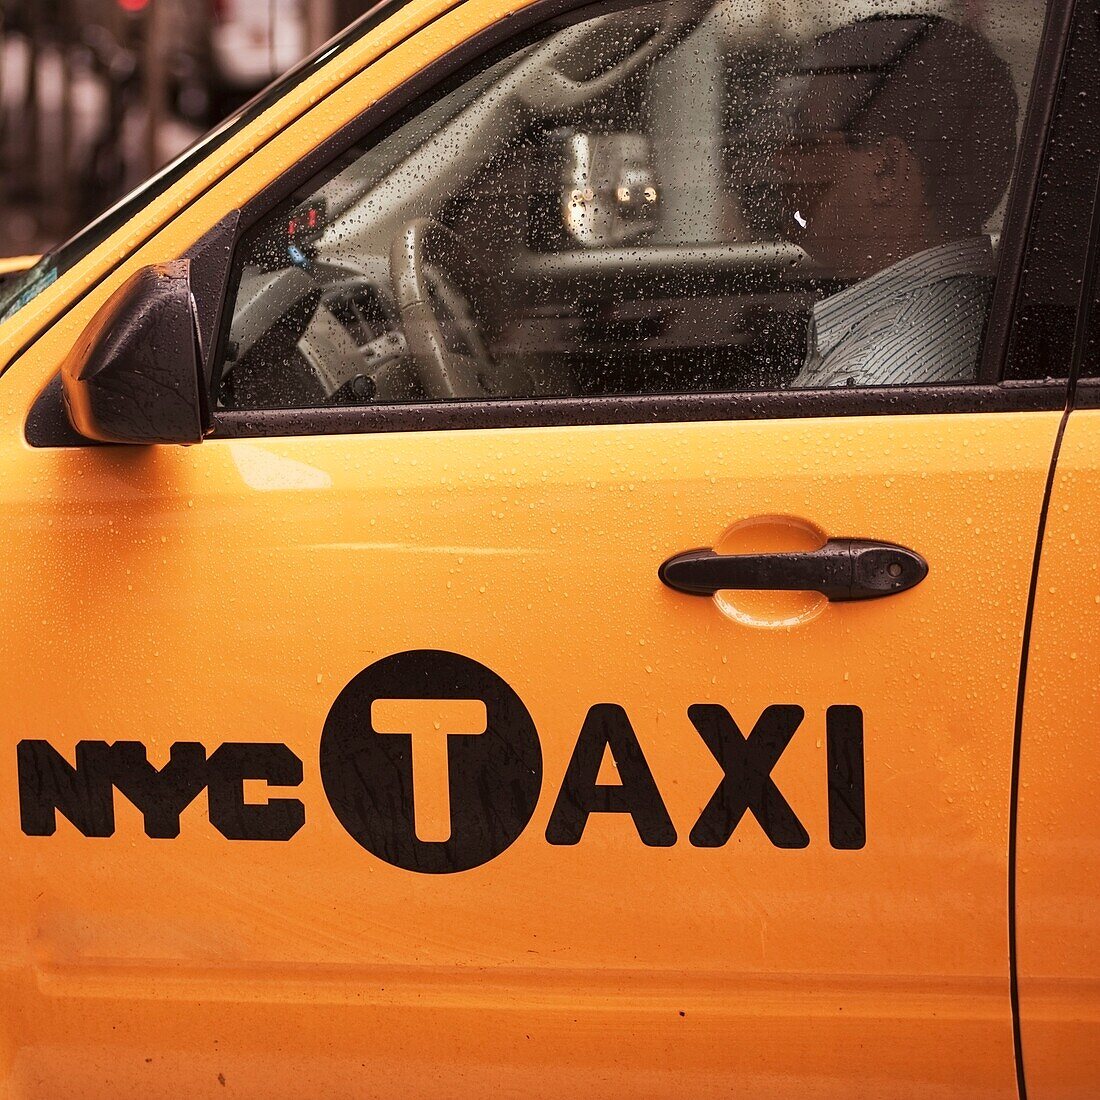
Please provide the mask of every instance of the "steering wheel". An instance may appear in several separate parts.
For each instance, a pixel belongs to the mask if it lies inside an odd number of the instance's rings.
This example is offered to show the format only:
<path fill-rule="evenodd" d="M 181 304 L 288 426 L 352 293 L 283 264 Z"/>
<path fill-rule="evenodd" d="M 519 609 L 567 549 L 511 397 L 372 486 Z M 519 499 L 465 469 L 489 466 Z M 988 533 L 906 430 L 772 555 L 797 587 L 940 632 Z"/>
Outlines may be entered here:
<path fill-rule="evenodd" d="M 468 279 L 478 268 L 462 238 L 435 219 L 417 218 L 407 223 L 396 236 L 390 250 L 391 279 L 408 352 L 413 358 L 422 389 L 429 400 L 476 400 L 494 396 L 522 397 L 531 392 L 531 380 L 524 372 L 492 358 L 486 346 L 476 312 L 452 272 L 459 271 Z"/>
<path fill-rule="evenodd" d="M 611 90 L 636 72 L 660 57 L 691 31 L 713 4 L 713 0 L 680 0 L 669 5 L 657 4 L 638 9 L 634 13 L 614 12 L 590 19 L 562 30 L 528 56 L 513 72 L 515 94 L 522 103 L 543 117 L 550 117 L 579 107 Z M 631 14 L 638 16 L 634 28 L 643 39 L 637 44 L 637 37 L 628 35 L 611 45 L 627 52 L 619 60 L 591 75 L 585 75 L 595 59 L 608 56 L 608 35 L 623 35 L 625 19 Z"/>

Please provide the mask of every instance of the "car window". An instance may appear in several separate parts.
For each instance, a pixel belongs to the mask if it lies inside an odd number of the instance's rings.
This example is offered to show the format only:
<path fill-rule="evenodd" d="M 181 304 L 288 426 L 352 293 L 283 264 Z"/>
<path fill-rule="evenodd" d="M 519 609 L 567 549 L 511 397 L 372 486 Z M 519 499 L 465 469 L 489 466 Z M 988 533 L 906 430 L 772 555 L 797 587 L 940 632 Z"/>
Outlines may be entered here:
<path fill-rule="evenodd" d="M 760 6 L 753 0 L 677 1 L 598 13 L 545 31 L 453 83 L 427 107 L 352 151 L 249 229 L 236 252 L 233 306 L 214 381 L 219 408 L 253 409 L 457 400 L 956 384 L 974 381 L 997 264 L 997 244 L 1044 16 L 1039 0 L 1003 0 L 964 9 L 854 3 Z"/>

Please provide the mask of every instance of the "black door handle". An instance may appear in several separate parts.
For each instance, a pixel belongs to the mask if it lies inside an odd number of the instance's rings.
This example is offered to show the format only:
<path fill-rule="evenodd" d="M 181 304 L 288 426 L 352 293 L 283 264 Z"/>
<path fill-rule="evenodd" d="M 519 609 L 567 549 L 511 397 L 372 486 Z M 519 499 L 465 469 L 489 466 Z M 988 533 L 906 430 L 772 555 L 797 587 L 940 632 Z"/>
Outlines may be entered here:
<path fill-rule="evenodd" d="M 878 598 L 902 592 L 919 584 L 928 573 L 928 565 L 920 555 L 904 547 L 884 542 L 848 539 L 830 539 L 819 549 L 811 552 L 731 555 L 719 555 L 708 549 L 689 551 L 670 558 L 659 568 L 659 578 L 666 586 L 691 595 L 713 596 L 719 590 L 791 590 L 820 592 L 833 602 Z"/>

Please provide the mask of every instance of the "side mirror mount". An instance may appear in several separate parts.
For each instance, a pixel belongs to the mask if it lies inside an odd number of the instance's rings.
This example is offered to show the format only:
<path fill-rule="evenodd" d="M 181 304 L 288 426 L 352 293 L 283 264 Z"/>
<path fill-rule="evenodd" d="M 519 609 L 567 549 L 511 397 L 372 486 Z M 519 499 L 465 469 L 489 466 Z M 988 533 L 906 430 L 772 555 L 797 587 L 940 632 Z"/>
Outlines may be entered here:
<path fill-rule="evenodd" d="M 192 444 L 201 442 L 213 427 L 210 404 L 203 374 L 199 320 L 191 283 L 190 259 L 140 268 L 100 309 L 67 358 L 61 370 L 65 410 L 71 425 L 82 437 L 102 442 L 134 444 Z"/>

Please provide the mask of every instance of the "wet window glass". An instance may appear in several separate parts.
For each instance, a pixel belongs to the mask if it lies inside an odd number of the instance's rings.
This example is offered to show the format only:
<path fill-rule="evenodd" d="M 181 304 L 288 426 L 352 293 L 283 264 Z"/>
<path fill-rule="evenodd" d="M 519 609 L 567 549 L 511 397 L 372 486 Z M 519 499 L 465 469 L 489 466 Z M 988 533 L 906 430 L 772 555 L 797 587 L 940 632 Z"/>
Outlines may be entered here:
<path fill-rule="evenodd" d="M 679 1 L 597 13 L 514 46 L 367 145 L 353 151 L 251 229 L 238 250 L 234 307 L 215 385 L 219 407 L 248 409 L 404 402 L 966 383 L 975 379 L 996 271 L 999 234 L 1045 11 L 1036 0 L 995 0 L 981 4 L 782 3 Z"/>

